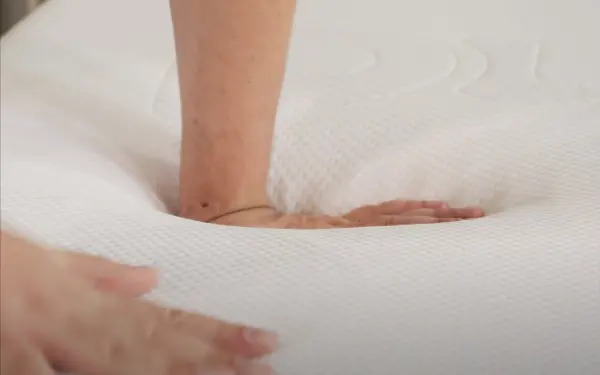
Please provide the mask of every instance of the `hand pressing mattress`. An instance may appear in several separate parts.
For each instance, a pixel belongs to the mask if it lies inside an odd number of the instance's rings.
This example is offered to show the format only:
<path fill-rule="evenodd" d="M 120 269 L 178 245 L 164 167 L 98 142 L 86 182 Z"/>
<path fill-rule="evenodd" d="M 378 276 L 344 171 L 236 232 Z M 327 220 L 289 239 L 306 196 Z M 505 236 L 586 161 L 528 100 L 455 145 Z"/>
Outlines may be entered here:
<path fill-rule="evenodd" d="M 269 361 L 283 375 L 530 375 L 597 374 L 600 369 L 600 188 L 600 48 L 598 43 L 600 6 L 596 0 L 399 1 L 300 0 L 284 89 L 280 103 L 269 188 L 272 199 L 281 210 L 339 213 L 360 205 L 393 199 L 443 199 L 454 205 L 481 205 L 489 212 L 486 218 L 456 223 L 373 228 L 305 231 L 223 227 L 175 218 L 180 134 L 176 73 L 168 1 L 153 0 L 51 0 L 2 39 L 1 124 L 2 220 L 6 225 L 54 246 L 100 254 L 117 260 L 159 267 L 162 283 L 149 299 L 275 330 L 282 334 L 283 346 Z"/>

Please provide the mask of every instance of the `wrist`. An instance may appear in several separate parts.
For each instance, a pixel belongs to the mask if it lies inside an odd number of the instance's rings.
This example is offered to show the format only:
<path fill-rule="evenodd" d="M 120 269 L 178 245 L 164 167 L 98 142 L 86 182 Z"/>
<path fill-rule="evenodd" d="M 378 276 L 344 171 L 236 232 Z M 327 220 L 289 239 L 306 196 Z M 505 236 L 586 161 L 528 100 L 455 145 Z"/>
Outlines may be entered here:
<path fill-rule="evenodd" d="M 180 190 L 179 209 L 179 216 L 189 219 L 205 222 L 211 222 L 226 216 L 240 212 L 260 208 L 270 208 L 272 206 L 265 192 L 261 191 L 252 192 L 247 189 L 241 194 L 226 194 L 226 190 L 223 189 L 217 193 L 211 193 L 197 189 L 190 191 L 183 188 Z"/>
<path fill-rule="evenodd" d="M 243 208 L 229 212 L 214 218 L 207 222 L 214 224 L 221 225 L 246 227 L 247 226 L 257 226 L 261 227 L 268 223 L 272 222 L 281 215 L 273 206 L 256 206 Z"/>
<path fill-rule="evenodd" d="M 205 200 L 199 203 L 184 202 L 180 203 L 179 217 L 204 222 L 216 222 L 226 217 L 260 209 L 269 210 L 273 210 L 272 206 L 268 202 L 252 204 L 253 203 L 242 203 L 236 204 L 231 202 L 225 203 L 212 202 Z"/>
<path fill-rule="evenodd" d="M 247 206 L 225 212 L 209 219 L 206 222 L 219 224 L 224 223 L 229 223 L 233 217 L 234 222 L 238 217 L 243 217 L 249 213 L 255 214 L 258 211 L 266 213 L 271 213 L 276 210 L 270 205 L 266 205 Z"/>
<path fill-rule="evenodd" d="M 180 216 L 191 219 L 206 222 L 214 218 L 233 211 L 249 207 L 266 206 L 270 204 L 266 191 L 270 152 L 268 145 L 249 145 L 238 137 L 229 136 L 217 137 L 206 132 L 201 134 L 187 134 L 182 141 L 182 149 L 180 173 L 179 204 Z"/>

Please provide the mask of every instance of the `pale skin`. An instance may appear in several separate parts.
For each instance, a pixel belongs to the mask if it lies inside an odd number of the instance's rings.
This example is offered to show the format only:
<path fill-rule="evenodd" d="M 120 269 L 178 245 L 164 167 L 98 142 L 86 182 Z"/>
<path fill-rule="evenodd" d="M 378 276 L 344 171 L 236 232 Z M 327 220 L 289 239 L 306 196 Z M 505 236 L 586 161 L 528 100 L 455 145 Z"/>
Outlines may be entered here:
<path fill-rule="evenodd" d="M 282 83 L 296 2 L 292 0 L 171 0 L 182 103 L 182 144 L 180 178 L 180 217 L 223 225 L 305 229 L 435 223 L 482 217 L 484 212 L 478 208 L 452 208 L 442 201 L 396 200 L 359 207 L 342 216 L 329 216 L 278 212 L 270 203 L 266 191 L 275 116 Z M 152 290 L 158 280 L 154 270 L 127 266 L 99 258 L 47 248 L 2 231 L 1 256 L 1 375 L 52 375 L 58 370 L 85 375 L 113 374 L 118 375 L 269 375 L 274 371 L 260 359 L 277 349 L 277 337 L 273 333 L 224 321 L 193 312 L 181 311 L 143 301 L 138 297 Z"/>
<path fill-rule="evenodd" d="M 183 130 L 180 177 L 180 216 L 190 219 L 228 225 L 303 229 L 433 223 L 481 217 L 484 213 L 478 208 L 451 208 L 442 201 L 389 201 L 358 208 L 340 217 L 305 214 L 291 214 L 279 212 L 272 207 L 266 193 L 266 188 L 276 111 L 283 79 L 296 0 L 205 0 L 199 1 L 171 0 L 180 82 Z"/>
<path fill-rule="evenodd" d="M 272 373 L 270 367 L 255 360 L 275 350 L 278 339 L 271 333 L 222 321 L 201 314 L 171 309 L 136 298 L 151 290 L 157 282 L 156 271 L 146 268 L 135 268 L 84 254 L 48 249 L 3 230 L 0 245 L 0 322 L 0 375 L 54 375 L 57 370 L 80 375 L 217 375 L 264 375 Z"/>

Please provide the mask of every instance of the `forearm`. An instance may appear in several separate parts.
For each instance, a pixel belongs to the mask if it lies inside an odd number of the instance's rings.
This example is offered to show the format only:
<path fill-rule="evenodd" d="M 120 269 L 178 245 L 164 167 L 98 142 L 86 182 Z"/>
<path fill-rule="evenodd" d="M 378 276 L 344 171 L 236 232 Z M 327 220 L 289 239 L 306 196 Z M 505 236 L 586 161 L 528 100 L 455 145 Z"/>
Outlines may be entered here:
<path fill-rule="evenodd" d="M 182 132 L 180 183 L 180 212 L 182 216 L 203 220 L 240 208 L 267 203 L 266 185 L 276 111 L 285 68 L 285 63 L 296 0 L 171 0 L 181 92 Z"/>

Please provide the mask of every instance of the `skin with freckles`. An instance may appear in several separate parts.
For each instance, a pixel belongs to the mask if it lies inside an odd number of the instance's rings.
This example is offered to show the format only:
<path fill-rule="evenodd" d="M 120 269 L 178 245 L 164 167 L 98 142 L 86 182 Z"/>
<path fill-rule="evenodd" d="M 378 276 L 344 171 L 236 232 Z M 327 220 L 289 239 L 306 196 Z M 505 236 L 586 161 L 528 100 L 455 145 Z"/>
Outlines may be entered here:
<path fill-rule="evenodd" d="M 180 174 L 179 215 L 185 218 L 225 225 L 276 228 L 315 229 L 362 226 L 372 226 L 435 223 L 476 218 L 484 215 L 480 208 L 463 208 L 451 209 L 436 202 L 393 201 L 361 207 L 342 216 L 300 215 L 279 212 L 271 207 L 266 190 L 276 111 L 283 80 L 296 0 L 171 0 L 179 79 L 182 121 L 182 138 Z"/>
<path fill-rule="evenodd" d="M 0 312 L 1 327 L 0 366 L 2 375 L 53 375 L 57 370 L 80 375 L 201 375 L 215 372 L 234 375 L 272 375 L 272 369 L 259 360 L 274 351 L 278 340 L 272 333 L 219 320 L 205 315 L 173 309 L 148 302 L 136 297 L 151 290 L 156 283 L 156 274 L 152 269 L 131 267 L 88 255 L 47 249 L 3 231 L 0 250 L 1 257 Z"/>

